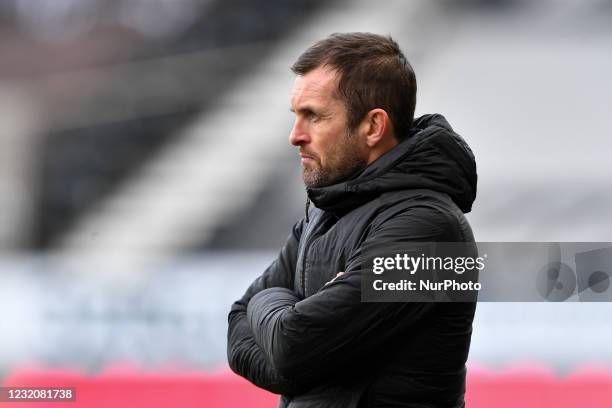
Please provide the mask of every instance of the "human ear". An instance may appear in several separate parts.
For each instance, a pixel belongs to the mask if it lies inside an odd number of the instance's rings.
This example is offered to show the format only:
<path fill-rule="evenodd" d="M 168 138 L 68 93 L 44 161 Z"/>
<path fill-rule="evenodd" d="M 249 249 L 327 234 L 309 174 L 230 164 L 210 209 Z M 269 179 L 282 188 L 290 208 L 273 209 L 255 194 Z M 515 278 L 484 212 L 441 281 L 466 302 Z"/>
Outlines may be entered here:
<path fill-rule="evenodd" d="M 382 140 L 389 125 L 389 117 L 386 111 L 380 108 L 376 108 L 369 111 L 362 122 L 363 130 L 365 137 L 367 146 L 371 148 L 375 147 Z"/>

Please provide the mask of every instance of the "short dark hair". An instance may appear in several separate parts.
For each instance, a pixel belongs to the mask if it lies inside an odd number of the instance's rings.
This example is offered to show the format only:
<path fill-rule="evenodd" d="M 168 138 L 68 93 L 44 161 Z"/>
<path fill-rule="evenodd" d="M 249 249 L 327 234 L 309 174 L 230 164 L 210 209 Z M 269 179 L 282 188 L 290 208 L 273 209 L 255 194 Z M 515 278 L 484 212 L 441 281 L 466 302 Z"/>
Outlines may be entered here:
<path fill-rule="evenodd" d="M 413 69 L 392 37 L 368 33 L 335 33 L 326 38 L 317 42 L 301 54 L 291 68 L 296 75 L 303 75 L 321 66 L 328 66 L 339 73 L 340 78 L 337 90 L 347 109 L 349 129 L 354 129 L 369 111 L 376 108 L 384 109 L 389 116 L 395 130 L 395 137 L 400 140 L 407 136 L 412 125 L 416 101 L 416 79 Z"/>

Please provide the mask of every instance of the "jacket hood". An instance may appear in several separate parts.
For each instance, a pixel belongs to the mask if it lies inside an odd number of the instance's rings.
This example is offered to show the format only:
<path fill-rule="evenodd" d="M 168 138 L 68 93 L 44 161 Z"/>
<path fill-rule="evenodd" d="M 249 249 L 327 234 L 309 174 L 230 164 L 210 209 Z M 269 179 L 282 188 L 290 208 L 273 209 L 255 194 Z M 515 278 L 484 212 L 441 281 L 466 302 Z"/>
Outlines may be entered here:
<path fill-rule="evenodd" d="M 344 213 L 365 203 L 386 192 L 413 189 L 428 189 L 447 194 L 465 214 L 469 212 L 476 197 L 477 179 L 475 157 L 464 139 L 456 133 L 442 115 L 432 114 L 415 119 L 409 136 L 362 171 L 356 174 L 349 180 L 329 186 L 307 189 L 308 198 L 320 209 L 336 213 Z"/>

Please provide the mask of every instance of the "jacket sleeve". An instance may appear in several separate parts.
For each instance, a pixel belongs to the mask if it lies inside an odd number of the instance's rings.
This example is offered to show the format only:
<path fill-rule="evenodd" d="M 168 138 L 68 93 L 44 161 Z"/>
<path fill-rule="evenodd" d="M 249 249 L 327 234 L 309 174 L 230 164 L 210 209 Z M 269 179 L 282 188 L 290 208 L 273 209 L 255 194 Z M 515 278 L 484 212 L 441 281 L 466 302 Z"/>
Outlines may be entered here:
<path fill-rule="evenodd" d="M 325 286 L 313 296 L 300 300 L 290 290 L 283 288 L 272 288 L 261 291 L 252 298 L 248 306 L 247 316 L 256 341 L 276 370 L 288 378 L 299 376 L 303 378 L 354 373 L 356 367 L 353 363 L 384 350 L 385 346 L 399 333 L 406 335 L 416 323 L 425 318 L 429 311 L 435 307 L 435 303 L 361 303 L 361 267 L 364 251 L 389 243 L 440 241 L 446 228 L 444 217 L 426 209 L 415 209 L 390 219 L 379 227 L 375 228 L 357 251 L 345 274 Z M 344 369 L 352 371 L 344 373 L 337 372 Z"/>
<path fill-rule="evenodd" d="M 289 289 L 293 287 L 294 271 L 297 254 L 298 244 L 301 234 L 302 222 L 298 222 L 293 229 L 278 257 L 249 287 L 241 299 L 235 302 L 232 306 L 228 318 L 227 355 L 230 367 L 235 372 L 258 386 L 274 393 L 289 395 L 294 395 L 303 391 L 305 386 L 294 380 L 290 380 L 281 375 L 270 363 L 260 347 L 256 343 L 246 317 L 247 306 L 250 300 L 254 295 L 267 288 L 278 287 Z"/>

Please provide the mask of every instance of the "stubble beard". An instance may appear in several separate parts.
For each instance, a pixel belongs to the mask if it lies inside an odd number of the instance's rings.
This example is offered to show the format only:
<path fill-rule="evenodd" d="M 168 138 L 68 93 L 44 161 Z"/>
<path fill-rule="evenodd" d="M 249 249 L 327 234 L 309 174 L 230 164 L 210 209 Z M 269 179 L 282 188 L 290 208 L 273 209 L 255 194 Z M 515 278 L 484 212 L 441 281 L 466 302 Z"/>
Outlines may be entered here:
<path fill-rule="evenodd" d="M 307 188 L 317 188 L 324 187 L 339 183 L 348 179 L 357 172 L 363 170 L 367 165 L 366 160 L 361 156 L 356 138 L 352 133 L 347 131 L 343 137 L 326 153 L 329 159 L 329 165 L 323 167 L 320 162 L 315 161 L 311 167 L 304 167 L 303 172 L 303 179 L 304 183 Z"/>

